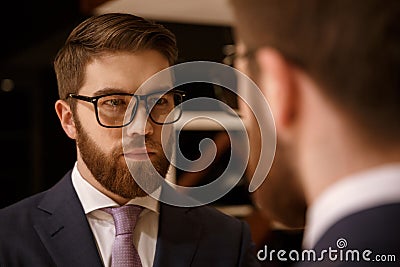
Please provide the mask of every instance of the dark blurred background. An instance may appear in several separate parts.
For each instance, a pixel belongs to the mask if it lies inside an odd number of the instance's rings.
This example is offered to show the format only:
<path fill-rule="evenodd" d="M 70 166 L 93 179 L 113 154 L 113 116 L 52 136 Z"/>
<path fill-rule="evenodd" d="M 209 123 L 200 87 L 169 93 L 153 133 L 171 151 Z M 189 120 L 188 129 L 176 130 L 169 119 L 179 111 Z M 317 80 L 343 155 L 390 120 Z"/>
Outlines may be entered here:
<path fill-rule="evenodd" d="M 202 60 L 222 62 L 225 57 L 224 47 L 234 44 L 230 24 L 220 22 L 226 19 L 227 11 L 221 6 L 226 0 L 206 0 L 198 1 L 174 0 L 174 4 L 179 1 L 181 6 L 168 7 L 169 1 L 157 0 L 36 0 L 3 1 L 0 19 L 1 34 L 0 65 L 0 149 L 1 153 L 0 176 L 0 209 L 24 198 L 51 187 L 72 167 L 76 159 L 75 143 L 66 136 L 61 127 L 54 109 L 54 104 L 58 97 L 57 86 L 52 64 L 54 57 L 69 33 L 77 24 L 94 13 L 105 4 L 124 1 L 142 11 L 141 4 L 153 9 L 152 3 L 156 2 L 160 5 L 155 7 L 158 13 L 170 19 L 153 19 L 163 24 L 176 34 L 179 51 L 179 62 Z M 226 213 L 246 220 L 249 224 L 257 249 L 263 248 L 265 244 L 274 249 L 294 248 L 299 249 L 301 245 L 302 232 L 282 230 L 274 225 L 253 205 L 245 182 L 247 178 L 243 176 L 241 181 L 227 194 L 213 204 Z M 187 173 L 177 170 L 176 177 L 179 184 L 189 186 L 201 185 L 216 179 L 223 171 L 230 157 L 230 146 L 225 132 L 215 130 L 181 131 L 179 143 L 185 156 L 190 159 L 196 159 L 199 155 L 198 143 L 205 138 L 213 139 L 222 149 L 217 151 L 217 160 L 204 171 L 197 173 Z M 216 93 L 215 86 L 208 84 L 191 84 L 186 90 L 190 98 L 202 96 L 219 98 L 221 87 Z M 177 10 L 186 20 L 174 20 L 170 15 Z M 275 263 L 267 262 L 265 266 L 289 266 L 290 263 Z M 211 16 L 218 23 L 198 21 Z M 229 105 L 235 108 L 235 101 L 230 97 Z M 192 5 L 189 12 L 185 12 L 184 5 Z M 202 8 L 208 8 L 206 13 Z"/>
<path fill-rule="evenodd" d="M 1 153 L 0 180 L 2 184 L 0 195 L 0 208 L 8 205 L 37 192 L 45 190 L 57 182 L 73 165 L 76 159 L 74 141 L 69 139 L 64 133 L 60 125 L 54 109 L 54 103 L 58 99 L 57 86 L 52 64 L 54 56 L 65 40 L 72 29 L 85 18 L 93 14 L 94 9 L 106 0 L 45 0 L 35 1 L 21 0 L 3 2 L 0 26 L 1 30 L 0 69 L 0 144 Z M 229 26 L 184 23 L 159 20 L 159 21 L 177 35 L 179 54 L 179 61 L 206 60 L 221 62 L 224 57 L 223 50 L 224 45 L 233 44 L 231 30 Z M 209 94 L 208 90 L 213 90 L 208 88 L 201 92 Z"/>

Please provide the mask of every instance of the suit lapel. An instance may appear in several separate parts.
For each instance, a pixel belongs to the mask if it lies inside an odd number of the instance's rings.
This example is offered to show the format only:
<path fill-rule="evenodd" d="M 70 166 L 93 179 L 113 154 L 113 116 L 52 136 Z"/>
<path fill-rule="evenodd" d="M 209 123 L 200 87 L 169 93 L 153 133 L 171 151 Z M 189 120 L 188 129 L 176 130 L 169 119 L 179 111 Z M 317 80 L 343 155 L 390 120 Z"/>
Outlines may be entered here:
<path fill-rule="evenodd" d="M 57 266 L 102 266 L 101 259 L 96 247 L 95 241 L 78 197 L 73 187 L 71 179 L 71 171 L 56 185 L 50 189 L 38 207 L 42 215 L 34 226 L 43 243 Z"/>
<path fill-rule="evenodd" d="M 201 225 L 198 216 L 195 215 L 196 209 L 176 207 L 161 203 L 160 208 L 159 230 L 158 235 L 154 265 L 154 267 L 183 266 L 190 266 L 199 242 L 201 231 Z"/>

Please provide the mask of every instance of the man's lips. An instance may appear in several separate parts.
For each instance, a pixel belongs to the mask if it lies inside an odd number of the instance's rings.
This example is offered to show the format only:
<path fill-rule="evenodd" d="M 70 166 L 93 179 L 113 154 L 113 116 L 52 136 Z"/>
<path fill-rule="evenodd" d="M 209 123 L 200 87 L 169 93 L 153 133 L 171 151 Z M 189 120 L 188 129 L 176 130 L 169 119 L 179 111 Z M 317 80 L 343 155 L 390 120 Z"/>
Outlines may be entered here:
<path fill-rule="evenodd" d="M 126 151 L 124 151 L 124 154 L 123 154 L 126 159 L 135 160 L 146 160 L 154 154 L 155 154 L 155 151 L 150 149 L 149 151 L 145 148 L 133 148 L 135 149 L 130 149 Z"/>

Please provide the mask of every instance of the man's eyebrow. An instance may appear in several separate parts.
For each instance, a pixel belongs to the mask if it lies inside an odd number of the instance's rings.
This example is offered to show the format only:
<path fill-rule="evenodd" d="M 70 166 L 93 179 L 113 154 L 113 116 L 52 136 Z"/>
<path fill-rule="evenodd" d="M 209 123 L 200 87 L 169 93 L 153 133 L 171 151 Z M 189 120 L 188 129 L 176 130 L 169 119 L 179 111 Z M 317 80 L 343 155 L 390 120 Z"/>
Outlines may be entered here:
<path fill-rule="evenodd" d="M 93 96 L 98 96 L 110 94 L 127 93 L 126 90 L 115 88 L 104 88 L 102 89 L 101 89 L 93 93 Z"/>
<path fill-rule="evenodd" d="M 161 86 L 157 87 L 158 91 L 169 91 L 174 89 L 174 86 L 170 85 L 159 85 Z"/>
<path fill-rule="evenodd" d="M 174 89 L 174 87 L 173 86 L 165 85 L 160 85 L 153 87 L 149 89 L 146 88 L 146 90 L 142 90 L 143 94 L 149 94 L 157 92 L 167 92 Z"/>
<path fill-rule="evenodd" d="M 110 94 L 127 94 L 125 93 L 135 94 L 132 92 L 137 90 L 133 90 L 128 92 L 126 90 L 118 88 L 103 88 L 93 93 L 93 96 L 98 96 Z M 147 94 L 155 92 L 166 92 L 174 88 L 171 86 L 164 85 L 160 85 L 160 86 L 155 87 L 150 90 L 142 90 L 144 91 L 143 94 Z"/>

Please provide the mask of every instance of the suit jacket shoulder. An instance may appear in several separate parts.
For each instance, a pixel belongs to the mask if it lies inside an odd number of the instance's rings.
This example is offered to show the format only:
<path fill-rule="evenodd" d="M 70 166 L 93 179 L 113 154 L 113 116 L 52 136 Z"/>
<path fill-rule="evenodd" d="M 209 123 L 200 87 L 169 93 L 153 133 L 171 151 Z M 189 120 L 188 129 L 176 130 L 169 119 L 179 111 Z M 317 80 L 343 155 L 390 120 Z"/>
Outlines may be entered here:
<path fill-rule="evenodd" d="M 95 242 L 79 199 L 74 190 L 69 171 L 60 182 L 47 191 L 35 195 L 3 209 L 0 212 L 0 266 L 102 266 Z"/>
<path fill-rule="evenodd" d="M 321 255 L 321 251 L 331 248 L 338 251 L 335 255 L 339 255 L 341 250 L 344 256 L 343 260 L 338 259 L 333 261 L 328 259 L 328 253 L 325 258 L 327 260 L 323 262 L 310 262 L 302 264 L 301 266 L 376 266 L 399 266 L 400 260 L 400 227 L 400 203 L 392 203 L 363 210 L 345 217 L 341 219 L 328 229 L 316 244 L 315 249 L 317 255 Z M 395 261 L 377 262 L 383 254 L 384 258 L 395 256 Z M 365 251 L 371 251 L 371 253 L 367 252 L 367 256 L 364 260 L 361 254 Z M 352 257 L 357 257 L 358 253 L 360 261 L 355 261 Z"/>

